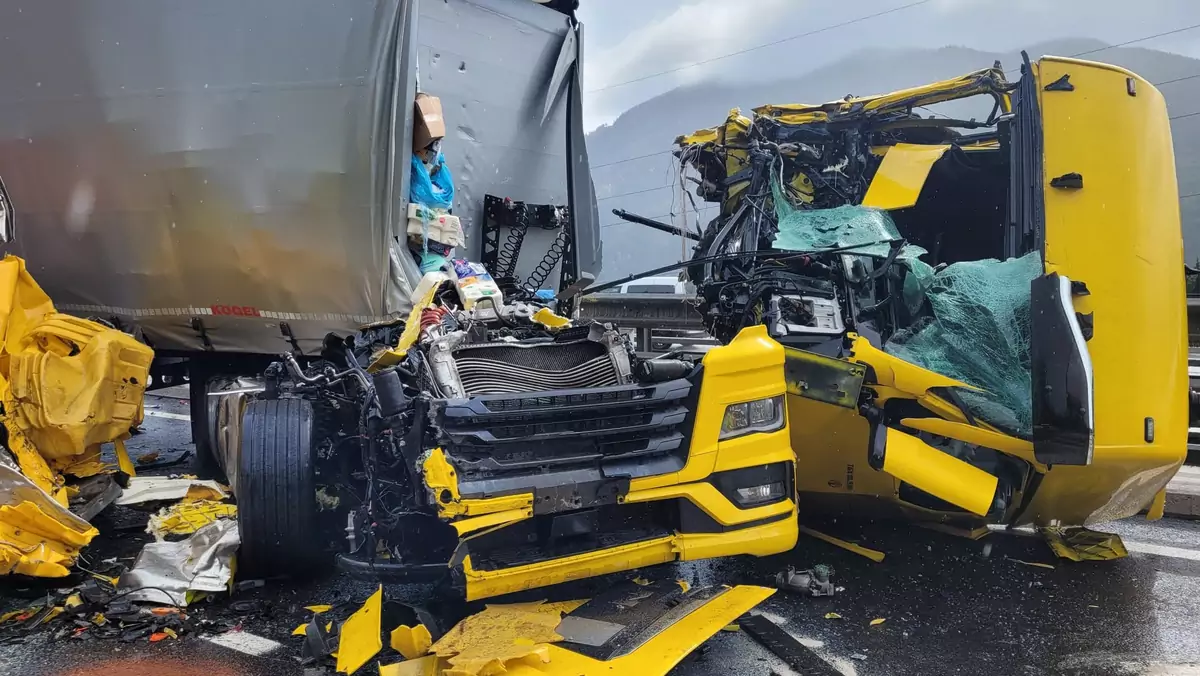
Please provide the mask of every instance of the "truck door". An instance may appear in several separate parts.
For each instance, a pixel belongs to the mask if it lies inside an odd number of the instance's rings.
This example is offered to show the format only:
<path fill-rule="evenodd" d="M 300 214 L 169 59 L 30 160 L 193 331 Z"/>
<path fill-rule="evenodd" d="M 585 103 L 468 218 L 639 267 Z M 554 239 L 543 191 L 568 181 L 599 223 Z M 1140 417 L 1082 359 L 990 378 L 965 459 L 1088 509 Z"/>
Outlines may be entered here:
<path fill-rule="evenodd" d="M 1186 320 L 1182 269 L 1183 249 L 1170 129 L 1164 99 L 1151 84 L 1118 66 L 1047 56 L 1031 66 L 1028 60 L 1020 86 L 1014 162 L 1014 214 L 1025 226 L 1012 228 L 1013 237 L 1041 250 L 1046 274 L 1031 284 L 1031 361 L 1034 452 L 1040 462 L 1055 465 L 1088 465 L 1100 450 L 1114 457 L 1147 452 L 1150 445 L 1186 442 Z"/>

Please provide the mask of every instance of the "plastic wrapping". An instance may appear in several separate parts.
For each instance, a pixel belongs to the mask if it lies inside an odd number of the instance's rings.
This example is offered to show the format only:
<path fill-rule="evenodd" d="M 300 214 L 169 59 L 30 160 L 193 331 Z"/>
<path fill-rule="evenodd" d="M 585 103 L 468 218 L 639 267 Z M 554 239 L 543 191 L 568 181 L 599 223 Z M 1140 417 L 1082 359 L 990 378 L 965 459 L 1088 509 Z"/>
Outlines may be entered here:
<path fill-rule="evenodd" d="M 413 153 L 411 164 L 411 202 L 429 208 L 448 210 L 452 208 L 454 197 L 454 183 L 449 169 L 440 150 L 434 160 L 431 167 L 427 167 L 418 154 Z"/>
<path fill-rule="evenodd" d="M 1033 252 L 1022 257 L 1003 261 L 992 259 L 955 263 L 930 276 L 925 296 L 934 316 L 895 334 L 883 347 L 886 352 L 933 371 L 981 388 L 984 392 L 963 391 L 959 393 L 971 413 L 1007 432 L 1025 436 L 1031 432 L 1032 416 L 1029 351 L 1030 347 L 1030 282 L 1044 272 L 1040 254 Z"/>

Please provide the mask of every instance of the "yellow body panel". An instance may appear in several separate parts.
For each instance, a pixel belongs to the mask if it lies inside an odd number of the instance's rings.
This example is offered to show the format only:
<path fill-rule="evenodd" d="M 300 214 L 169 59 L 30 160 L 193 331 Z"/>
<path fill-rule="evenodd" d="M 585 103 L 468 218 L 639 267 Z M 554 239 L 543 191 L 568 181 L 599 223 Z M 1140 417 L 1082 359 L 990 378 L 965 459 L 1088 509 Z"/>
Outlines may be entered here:
<path fill-rule="evenodd" d="M 354 614 L 345 620 L 340 629 L 337 656 L 337 673 L 353 674 L 382 649 L 383 645 L 381 634 L 382 628 L 382 612 L 383 590 L 381 585 Z"/>
<path fill-rule="evenodd" d="M 989 81 L 993 78 L 1003 79 L 1003 73 L 993 69 L 985 69 L 955 78 L 881 95 L 854 97 L 819 105 L 803 104 L 772 104 L 752 109 L 757 115 L 774 118 L 785 124 L 804 124 L 826 120 L 832 116 L 858 111 L 880 111 L 890 108 L 908 108 L 931 105 L 942 102 L 974 95 L 992 93 Z M 1002 109 L 1006 112 L 1012 109 L 1008 94 L 998 94 Z"/>
<path fill-rule="evenodd" d="M 1044 131 L 1045 257 L 1047 272 L 1057 272 L 1086 284 L 1091 295 L 1075 297 L 1076 312 L 1094 313 L 1094 336 L 1087 344 L 1094 370 L 1095 447 L 1091 466 L 1052 468 L 1045 476 L 1022 520 L 1041 524 L 1056 520 L 1071 524 L 1086 524 L 1130 516 L 1146 506 L 1167 482 L 1185 457 L 1188 424 L 1187 327 L 1178 195 L 1169 120 L 1164 98 L 1149 82 L 1119 67 L 1047 56 L 1038 63 L 1039 82 L 1047 83 L 1069 73 L 1074 92 L 1047 92 L 1038 87 Z M 1083 175 L 1083 189 L 1059 190 L 1048 185 L 1053 178 L 1070 172 Z M 1154 442 L 1145 441 L 1146 418 L 1154 418 Z"/>
<path fill-rule="evenodd" d="M 884 157 L 863 199 L 862 206 L 890 210 L 911 207 L 916 203 L 932 167 L 949 149 L 949 145 L 921 145 L 901 143 L 891 147 Z"/>
<path fill-rule="evenodd" d="M 545 663 L 526 661 L 509 664 L 506 674 L 512 676 L 664 676 L 686 656 L 695 650 L 710 637 L 772 595 L 775 590 L 756 586 L 738 586 L 730 589 L 690 613 L 628 654 L 608 661 L 597 660 L 553 644 L 549 644 L 548 659 Z"/>
<path fill-rule="evenodd" d="M 122 441 L 143 418 L 142 398 L 154 352 L 128 335 L 93 322 L 57 313 L 20 258 L 7 256 L 0 261 L 0 422 L 7 434 L 6 446 L 16 459 L 20 472 L 0 465 L 0 574 L 15 573 L 46 577 L 64 577 L 80 551 L 98 532 L 66 509 L 68 496 L 60 470 L 85 476 L 112 470 L 98 460 L 101 444 Z"/>
<path fill-rule="evenodd" d="M 916 437 L 888 427 L 885 453 L 882 467 L 883 471 L 932 495 L 980 516 L 986 515 L 992 504 L 998 482 L 997 477 L 933 447 Z"/>
<path fill-rule="evenodd" d="M 751 400 L 784 394 L 786 390 L 783 374 L 784 348 L 770 338 L 763 325 L 745 328 L 728 345 L 709 351 L 703 361 L 705 370 L 695 417 L 687 464 L 679 472 L 632 479 L 630 485 L 630 492 L 703 480 L 716 470 L 719 458 L 734 457 L 745 461 L 742 465 L 727 460 L 722 464 L 730 469 L 757 464 L 761 453 L 776 451 L 787 442 L 787 435 L 781 433 L 749 435 L 719 442 L 720 428 L 726 406 Z"/>

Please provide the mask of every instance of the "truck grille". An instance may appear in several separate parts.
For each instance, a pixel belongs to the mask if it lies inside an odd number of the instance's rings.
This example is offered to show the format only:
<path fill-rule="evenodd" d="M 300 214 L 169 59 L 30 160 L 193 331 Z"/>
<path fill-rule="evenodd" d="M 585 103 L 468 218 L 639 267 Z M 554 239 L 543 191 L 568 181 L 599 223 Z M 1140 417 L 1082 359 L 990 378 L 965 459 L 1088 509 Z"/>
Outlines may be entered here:
<path fill-rule="evenodd" d="M 525 345 L 501 343 L 463 347 L 453 353 L 462 389 L 470 396 L 501 394 L 513 394 L 523 392 L 593 388 L 617 385 L 622 381 L 611 356 L 602 344 L 587 340 L 573 342 Z"/>
<path fill-rule="evenodd" d="M 685 462 L 695 396 L 699 390 L 699 370 L 692 378 L 651 385 L 632 385 L 576 390 L 545 391 L 515 395 L 483 395 L 461 400 L 446 400 L 434 409 L 441 447 L 455 460 L 462 482 L 579 469 L 609 470 L 607 474 L 617 473 L 614 463 L 651 461 L 672 456 Z"/>

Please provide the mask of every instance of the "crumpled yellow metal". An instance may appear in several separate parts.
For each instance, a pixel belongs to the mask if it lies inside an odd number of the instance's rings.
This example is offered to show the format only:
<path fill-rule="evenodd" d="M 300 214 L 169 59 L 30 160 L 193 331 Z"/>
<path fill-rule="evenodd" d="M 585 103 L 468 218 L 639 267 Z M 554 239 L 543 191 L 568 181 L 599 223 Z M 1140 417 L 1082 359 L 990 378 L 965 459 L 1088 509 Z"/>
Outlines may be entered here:
<path fill-rule="evenodd" d="M 22 258 L 7 256 L 0 260 L 0 403 L 4 404 L 0 420 L 7 434 L 7 449 L 15 460 L 15 467 L 0 457 L 0 574 L 15 573 L 44 577 L 63 577 L 81 549 L 96 535 L 96 530 L 67 510 L 68 494 L 61 471 L 85 477 L 109 470 L 99 460 L 100 444 L 124 440 L 143 417 L 142 399 L 154 351 L 128 335 L 103 325 L 56 312 L 50 299 L 30 275 Z"/>

